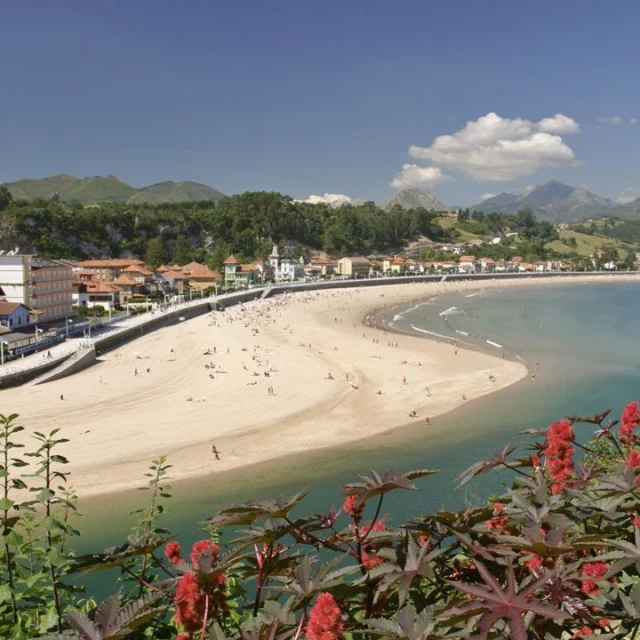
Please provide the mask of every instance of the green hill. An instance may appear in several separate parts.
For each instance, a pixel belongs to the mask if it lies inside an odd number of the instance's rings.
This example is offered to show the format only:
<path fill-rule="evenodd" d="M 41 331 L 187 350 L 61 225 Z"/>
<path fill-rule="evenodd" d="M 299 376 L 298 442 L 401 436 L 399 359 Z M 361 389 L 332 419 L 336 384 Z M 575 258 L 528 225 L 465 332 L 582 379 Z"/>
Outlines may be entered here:
<path fill-rule="evenodd" d="M 201 201 L 205 200 L 216 201 L 221 199 L 226 196 L 221 192 L 206 185 L 189 181 L 182 181 L 176 182 L 170 181 L 166 181 L 143 188 L 139 190 L 129 198 L 128 202 L 132 204 L 173 202 L 196 201 Z"/>
<path fill-rule="evenodd" d="M 167 181 L 139 189 L 134 188 L 114 175 L 79 178 L 66 174 L 60 174 L 41 179 L 24 179 L 14 182 L 5 183 L 15 200 L 27 200 L 38 198 L 48 200 L 57 194 L 60 200 L 66 202 L 75 202 L 86 205 L 104 202 L 128 202 L 133 204 L 175 202 L 198 200 L 218 201 L 225 196 L 220 191 L 196 182 L 177 182 Z"/>

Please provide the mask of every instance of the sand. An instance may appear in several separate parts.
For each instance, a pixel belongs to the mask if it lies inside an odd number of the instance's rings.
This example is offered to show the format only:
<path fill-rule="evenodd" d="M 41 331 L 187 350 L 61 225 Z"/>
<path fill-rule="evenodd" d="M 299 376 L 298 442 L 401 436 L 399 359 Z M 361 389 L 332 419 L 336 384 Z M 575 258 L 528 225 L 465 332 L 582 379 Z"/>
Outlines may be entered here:
<path fill-rule="evenodd" d="M 34 431 L 47 432 L 59 426 L 60 435 L 70 440 L 60 452 L 69 458 L 70 481 L 81 498 L 138 487 L 151 459 L 168 455 L 173 480 L 186 479 L 249 465 L 301 451 L 349 443 L 414 421 L 433 424 L 443 414 L 468 401 L 509 386 L 527 375 L 526 366 L 500 357 L 460 348 L 420 338 L 390 333 L 364 326 L 362 319 L 374 309 L 462 289 L 555 284 L 559 283 L 486 281 L 481 283 L 427 283 L 291 294 L 257 301 L 157 330 L 100 357 L 95 367 L 55 382 L 0 391 L 3 414 L 19 413 L 25 443 Z"/>

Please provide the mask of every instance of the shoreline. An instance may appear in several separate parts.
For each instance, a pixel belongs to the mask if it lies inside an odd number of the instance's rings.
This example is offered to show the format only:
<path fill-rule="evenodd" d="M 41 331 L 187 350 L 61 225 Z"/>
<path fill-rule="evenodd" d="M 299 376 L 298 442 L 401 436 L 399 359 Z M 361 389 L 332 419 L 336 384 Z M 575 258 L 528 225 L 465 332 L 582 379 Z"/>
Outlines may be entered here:
<path fill-rule="evenodd" d="M 121 347 L 85 372 L 29 390 L 33 398 L 26 411 L 21 409 L 19 389 L 3 391 L 5 404 L 18 413 L 27 433 L 61 427 L 61 435 L 72 439 L 62 453 L 70 458 L 71 480 L 82 500 L 100 495 L 121 493 L 138 486 L 151 458 L 169 454 L 173 481 L 214 480 L 217 475 L 307 451 L 345 445 L 412 424 L 423 423 L 426 416 L 442 416 L 468 401 L 510 386 L 528 375 L 524 364 L 461 346 L 458 356 L 451 355 L 452 346 L 403 333 L 399 347 L 385 346 L 385 329 L 374 330 L 365 324 L 366 315 L 393 304 L 405 306 L 433 297 L 433 292 L 493 288 L 497 286 L 522 286 L 523 280 L 496 285 L 495 281 L 415 284 L 292 294 L 253 303 L 163 329 Z M 213 370 L 208 376 L 201 345 L 223 344 L 212 358 L 228 371 Z M 69 403 L 56 402 L 59 393 L 75 394 L 83 390 L 83 398 Z M 188 402 L 184 396 L 192 389 L 193 396 L 205 389 L 211 394 L 201 402 Z M 221 454 L 217 462 L 211 453 L 212 441 Z M 422 394 L 426 381 L 431 395 Z M 267 393 L 268 386 L 276 388 L 272 397 Z M 155 377 L 158 366 L 166 371 Z M 266 378 L 267 365 L 274 371 Z"/>

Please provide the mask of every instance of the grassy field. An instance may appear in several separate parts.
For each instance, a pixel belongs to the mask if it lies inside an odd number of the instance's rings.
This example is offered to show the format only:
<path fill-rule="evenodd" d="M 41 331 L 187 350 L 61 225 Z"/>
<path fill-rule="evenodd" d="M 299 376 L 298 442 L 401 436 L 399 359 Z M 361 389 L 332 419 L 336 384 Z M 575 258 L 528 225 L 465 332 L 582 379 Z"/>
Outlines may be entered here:
<path fill-rule="evenodd" d="M 437 224 L 444 229 L 451 230 L 455 229 L 459 235 L 459 241 L 475 245 L 480 244 L 486 239 L 476 234 L 471 233 L 458 228 L 457 219 L 446 217 L 441 217 L 436 220 Z"/>
<path fill-rule="evenodd" d="M 593 236 L 576 232 L 571 230 L 560 231 L 560 239 L 550 243 L 547 243 L 546 247 L 563 254 L 570 254 L 576 251 L 579 255 L 586 256 L 590 256 L 598 249 L 606 245 L 615 247 L 619 252 L 621 258 L 625 258 L 629 252 L 629 248 L 618 240 L 599 236 Z M 568 238 L 575 238 L 577 246 L 573 247 L 568 246 L 561 241 Z"/>

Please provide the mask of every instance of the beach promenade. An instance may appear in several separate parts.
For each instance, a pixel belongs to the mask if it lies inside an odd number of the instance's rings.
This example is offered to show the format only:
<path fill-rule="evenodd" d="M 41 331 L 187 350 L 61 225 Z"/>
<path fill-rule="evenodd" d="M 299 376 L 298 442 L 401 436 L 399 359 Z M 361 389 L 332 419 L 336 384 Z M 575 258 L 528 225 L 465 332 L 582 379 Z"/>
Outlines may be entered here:
<path fill-rule="evenodd" d="M 363 318 L 376 309 L 406 304 L 444 293 L 515 285 L 513 281 L 489 280 L 481 282 L 432 282 L 291 293 L 256 300 L 157 329 L 100 356 L 95 365 L 78 374 L 38 386 L 24 386 L 0 391 L 3 413 L 19 413 L 25 444 L 30 433 L 58 428 L 69 441 L 61 452 L 70 459 L 71 482 L 82 497 L 137 487 L 151 458 L 168 454 L 174 479 L 192 478 L 309 450 L 332 446 L 348 446 L 355 441 L 412 422 L 425 434 L 425 425 L 439 425 L 450 409 L 510 385 L 528 375 L 524 365 L 487 354 L 455 348 L 453 344 L 386 332 L 363 325 Z M 540 285 L 537 281 L 524 280 L 518 286 Z M 557 279 L 548 286 L 573 280 Z M 141 323 L 143 316 L 128 320 Z"/>

